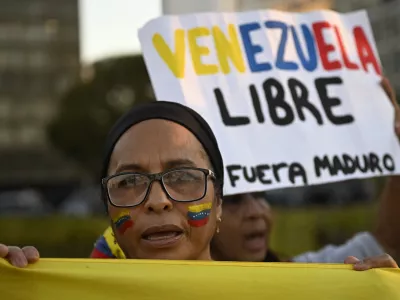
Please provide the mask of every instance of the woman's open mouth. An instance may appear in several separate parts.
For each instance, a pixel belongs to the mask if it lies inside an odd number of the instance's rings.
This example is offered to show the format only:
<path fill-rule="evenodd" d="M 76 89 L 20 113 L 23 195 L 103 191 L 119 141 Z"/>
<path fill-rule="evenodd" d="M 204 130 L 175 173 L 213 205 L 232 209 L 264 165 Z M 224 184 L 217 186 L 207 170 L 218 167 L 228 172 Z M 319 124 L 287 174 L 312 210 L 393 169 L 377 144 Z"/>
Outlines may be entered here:
<path fill-rule="evenodd" d="M 160 226 L 154 226 L 149 228 L 142 233 L 142 241 L 149 246 L 157 248 L 161 248 L 170 247 L 177 243 L 183 237 L 184 231 L 179 227 L 175 225 L 164 225 Z"/>
<path fill-rule="evenodd" d="M 265 231 L 255 231 L 244 236 L 244 248 L 248 250 L 253 252 L 257 252 L 265 249 L 267 244 L 266 239 Z"/>

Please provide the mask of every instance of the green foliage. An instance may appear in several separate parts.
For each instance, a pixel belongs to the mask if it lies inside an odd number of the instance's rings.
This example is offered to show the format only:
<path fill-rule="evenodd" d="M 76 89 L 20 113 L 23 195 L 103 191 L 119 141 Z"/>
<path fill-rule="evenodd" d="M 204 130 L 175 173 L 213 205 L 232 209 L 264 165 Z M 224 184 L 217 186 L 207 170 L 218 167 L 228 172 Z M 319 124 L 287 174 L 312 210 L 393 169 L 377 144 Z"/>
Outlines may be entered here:
<path fill-rule="evenodd" d="M 362 204 L 360 205 L 332 208 L 308 208 L 289 210 L 275 211 L 276 215 L 275 222 L 271 239 L 271 248 L 280 253 L 290 257 L 308 251 L 317 250 L 328 243 L 339 244 L 343 243 L 354 234 L 360 231 L 368 231 L 373 227 L 376 216 L 376 208 L 375 204 Z M 324 234 L 324 238 L 320 237 Z"/>
<path fill-rule="evenodd" d="M 98 174 L 101 163 L 102 150 L 107 133 L 118 118 L 132 105 L 153 100 L 151 85 L 142 55 L 136 55 L 109 59 L 93 64 L 93 78 L 88 82 L 79 82 L 68 91 L 61 99 L 58 113 L 48 127 L 48 137 L 54 147 L 80 164 L 83 169 L 92 177 Z"/>
<path fill-rule="evenodd" d="M 7 229 L 0 231 L 0 238 L 1 242 L 7 245 L 13 245 L 20 246 L 32 245 L 38 248 L 42 257 L 70 257 L 83 258 L 88 257 L 93 248 L 94 243 L 99 236 L 103 233 L 108 224 L 107 220 L 103 218 L 72 218 L 56 216 L 42 218 L 28 218 L 24 219 L 8 218 L 0 218 L 0 226 Z"/>

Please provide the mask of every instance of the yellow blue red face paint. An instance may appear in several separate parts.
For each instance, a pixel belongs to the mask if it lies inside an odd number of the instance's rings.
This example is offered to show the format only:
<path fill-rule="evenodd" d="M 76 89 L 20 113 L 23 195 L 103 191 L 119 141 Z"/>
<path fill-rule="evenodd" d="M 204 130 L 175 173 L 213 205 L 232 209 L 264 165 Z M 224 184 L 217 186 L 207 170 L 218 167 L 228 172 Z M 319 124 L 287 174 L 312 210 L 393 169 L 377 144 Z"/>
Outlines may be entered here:
<path fill-rule="evenodd" d="M 206 225 L 208 222 L 211 211 L 212 206 L 212 202 L 207 202 L 209 203 L 205 203 L 194 205 L 189 206 L 187 216 L 189 225 L 193 227 L 200 227 Z"/>
<path fill-rule="evenodd" d="M 112 219 L 115 227 L 116 229 L 120 234 L 124 234 L 126 230 L 133 226 L 135 224 L 134 223 L 130 215 L 130 214 L 129 210 L 123 210 L 120 214 Z"/>

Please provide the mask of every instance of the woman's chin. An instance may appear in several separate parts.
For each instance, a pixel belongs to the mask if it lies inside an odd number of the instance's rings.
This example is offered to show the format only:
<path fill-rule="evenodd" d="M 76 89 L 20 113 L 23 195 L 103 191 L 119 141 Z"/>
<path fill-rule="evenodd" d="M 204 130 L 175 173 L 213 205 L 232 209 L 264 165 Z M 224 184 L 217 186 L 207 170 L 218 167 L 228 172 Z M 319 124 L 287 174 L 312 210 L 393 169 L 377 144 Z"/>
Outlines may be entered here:
<path fill-rule="evenodd" d="M 139 260 L 140 259 L 157 260 L 186 260 L 188 259 L 188 255 L 183 251 L 179 251 L 179 249 L 172 249 L 169 248 L 165 249 L 161 249 L 157 251 L 147 252 L 138 255 Z"/>
<path fill-rule="evenodd" d="M 141 244 L 137 252 L 131 257 L 137 257 L 138 259 L 161 260 L 187 260 L 191 255 L 190 250 L 189 252 L 190 246 L 186 244 L 183 239 L 176 243 L 172 243 L 169 245 L 163 245 L 161 248 L 159 244 L 154 245 L 145 243 Z"/>

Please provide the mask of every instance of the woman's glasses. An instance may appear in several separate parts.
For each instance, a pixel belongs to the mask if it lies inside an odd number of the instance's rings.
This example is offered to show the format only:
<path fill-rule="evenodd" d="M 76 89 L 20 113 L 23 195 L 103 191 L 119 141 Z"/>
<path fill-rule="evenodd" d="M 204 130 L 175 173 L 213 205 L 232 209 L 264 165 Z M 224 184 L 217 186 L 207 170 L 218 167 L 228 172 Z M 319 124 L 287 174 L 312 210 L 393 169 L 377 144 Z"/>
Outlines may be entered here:
<path fill-rule="evenodd" d="M 102 180 L 103 188 L 106 189 L 109 202 L 114 206 L 119 207 L 133 207 L 141 204 L 147 197 L 150 191 L 151 186 L 154 181 L 160 182 L 163 189 L 170 199 L 179 202 L 190 202 L 200 200 L 206 195 L 208 178 L 215 180 L 215 175 L 211 170 L 199 168 L 178 168 L 155 174 L 147 174 L 132 172 L 126 172 L 117 174 L 107 177 Z"/>

